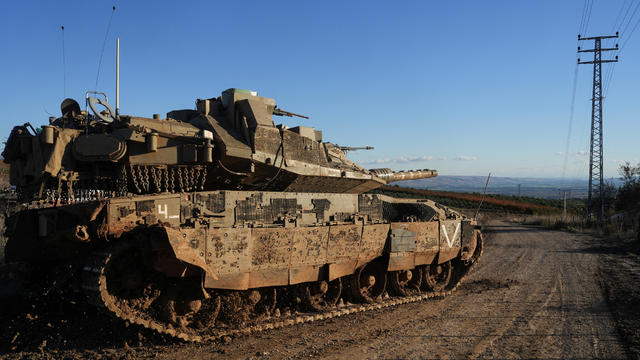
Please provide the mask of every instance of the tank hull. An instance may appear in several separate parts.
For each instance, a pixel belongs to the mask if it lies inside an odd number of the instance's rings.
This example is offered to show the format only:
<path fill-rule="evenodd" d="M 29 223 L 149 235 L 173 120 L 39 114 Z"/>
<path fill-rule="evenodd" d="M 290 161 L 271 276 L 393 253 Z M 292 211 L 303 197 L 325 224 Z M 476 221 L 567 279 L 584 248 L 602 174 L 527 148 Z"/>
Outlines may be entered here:
<path fill-rule="evenodd" d="M 480 229 L 474 221 L 427 200 L 395 199 L 380 195 L 362 194 L 297 193 L 246 191 L 212 191 L 115 198 L 55 207 L 39 207 L 19 211 L 8 219 L 6 261 L 33 264 L 63 265 L 71 270 L 72 286 L 80 286 L 91 302 L 120 318 L 177 337 L 195 341 L 219 332 L 220 323 L 226 329 L 248 323 L 257 324 L 285 311 L 330 311 L 342 303 L 384 303 L 383 294 L 415 296 L 421 293 L 432 294 L 454 288 L 479 257 L 482 248 Z M 133 288 L 155 289 L 161 296 L 127 305 L 131 290 L 122 298 L 117 286 L 134 283 Z M 242 323 L 229 320 L 231 305 L 239 302 L 250 309 Z M 202 314 L 216 313 L 208 326 L 201 325 Z M 148 303 L 148 308 L 138 308 L 141 302 Z"/>

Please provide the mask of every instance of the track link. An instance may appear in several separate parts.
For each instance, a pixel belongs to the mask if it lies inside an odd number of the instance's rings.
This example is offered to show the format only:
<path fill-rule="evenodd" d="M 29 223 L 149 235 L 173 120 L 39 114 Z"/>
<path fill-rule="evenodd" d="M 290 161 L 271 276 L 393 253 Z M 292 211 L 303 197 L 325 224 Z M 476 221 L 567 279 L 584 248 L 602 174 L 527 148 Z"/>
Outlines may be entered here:
<path fill-rule="evenodd" d="M 137 316 L 129 311 L 123 311 L 118 305 L 118 300 L 107 291 L 106 270 L 112 257 L 129 247 L 125 245 L 116 245 L 110 252 L 96 252 L 82 270 L 82 287 L 90 303 L 102 309 L 111 315 L 133 324 L 138 325 L 162 335 L 186 342 L 208 342 L 217 340 L 227 336 L 232 337 L 257 333 L 262 331 L 329 319 L 353 314 L 393 307 L 398 305 L 445 297 L 451 295 L 464 281 L 466 277 L 477 264 L 483 253 L 483 240 L 480 234 L 478 245 L 471 261 L 461 269 L 463 262 L 458 260 L 458 269 L 454 268 L 454 273 L 450 284 L 446 290 L 438 292 L 427 292 L 416 295 L 403 297 L 395 296 L 386 298 L 373 304 L 347 304 L 337 308 L 317 313 L 303 313 L 299 312 L 289 315 L 277 317 L 272 317 L 258 324 L 232 329 L 215 330 L 210 334 L 193 334 L 155 320 L 143 314 Z"/>

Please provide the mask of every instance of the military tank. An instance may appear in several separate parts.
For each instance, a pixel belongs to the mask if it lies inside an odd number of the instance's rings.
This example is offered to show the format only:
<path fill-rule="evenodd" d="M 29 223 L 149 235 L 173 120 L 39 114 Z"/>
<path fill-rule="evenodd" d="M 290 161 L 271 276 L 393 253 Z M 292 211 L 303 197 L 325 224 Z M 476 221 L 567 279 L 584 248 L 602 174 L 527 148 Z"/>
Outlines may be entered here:
<path fill-rule="evenodd" d="M 198 99 L 194 110 L 177 110 L 148 118 L 122 115 L 113 110 L 103 93 L 87 92 L 84 112 L 73 98 L 61 103 L 61 116 L 36 129 L 29 123 L 13 128 L 3 152 L 4 161 L 10 164 L 10 181 L 19 194 L 22 206 L 7 220 L 5 260 L 51 274 L 46 268 L 63 268 L 60 277 L 52 280 L 56 288 L 83 292 L 92 304 L 118 318 L 183 340 L 200 341 L 332 317 L 445 295 L 454 289 L 482 255 L 482 235 L 477 221 L 429 200 L 393 198 L 368 192 L 391 182 L 437 176 L 435 169 L 396 172 L 386 169 L 365 169 L 350 161 L 344 153 L 354 149 L 322 141 L 322 132 L 307 126 L 288 127 L 274 124 L 273 116 L 305 117 L 277 108 L 275 101 L 248 90 L 228 89 L 217 98 Z"/>

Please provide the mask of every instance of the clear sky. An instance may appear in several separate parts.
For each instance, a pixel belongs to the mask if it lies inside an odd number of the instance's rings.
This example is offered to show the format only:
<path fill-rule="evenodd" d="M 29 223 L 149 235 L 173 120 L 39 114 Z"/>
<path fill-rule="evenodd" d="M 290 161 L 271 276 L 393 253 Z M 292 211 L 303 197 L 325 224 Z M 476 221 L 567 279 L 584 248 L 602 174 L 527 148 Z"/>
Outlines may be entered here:
<path fill-rule="evenodd" d="M 115 102 L 115 36 L 121 39 L 121 113 L 146 116 L 194 106 L 195 98 L 217 97 L 223 89 L 234 87 L 256 90 L 263 96 L 275 98 L 280 108 L 312 117 L 308 120 L 283 118 L 282 122 L 290 126 L 301 124 L 323 129 L 324 140 L 348 146 L 375 146 L 375 150 L 350 153 L 350 157 L 366 167 L 390 167 L 394 169 L 435 168 L 442 174 L 535 177 L 562 177 L 565 148 L 569 139 L 566 178 L 587 177 L 592 66 L 579 66 L 574 116 L 569 137 L 568 132 L 578 33 L 585 1 L 374 1 L 80 1 L 22 1 L 5 2 L 0 17 L 3 51 L 0 60 L 0 129 L 4 140 L 13 125 L 26 122 L 45 124 L 50 113 L 59 116 L 64 89 L 61 25 L 65 25 L 66 95 L 83 103 L 84 91 L 94 90 L 99 59 L 113 4 L 116 8 L 108 36 L 98 85 Z M 639 134 L 640 30 L 629 36 L 640 17 L 636 0 L 594 0 L 585 35 L 605 35 L 625 28 L 614 24 L 625 15 L 632 20 L 619 41 L 621 45 L 628 39 L 608 90 L 604 108 L 605 177 L 616 176 L 620 161 L 640 162 Z M 606 73 L 613 67 L 603 64 Z M 593 41 L 582 45 L 590 49 Z"/>

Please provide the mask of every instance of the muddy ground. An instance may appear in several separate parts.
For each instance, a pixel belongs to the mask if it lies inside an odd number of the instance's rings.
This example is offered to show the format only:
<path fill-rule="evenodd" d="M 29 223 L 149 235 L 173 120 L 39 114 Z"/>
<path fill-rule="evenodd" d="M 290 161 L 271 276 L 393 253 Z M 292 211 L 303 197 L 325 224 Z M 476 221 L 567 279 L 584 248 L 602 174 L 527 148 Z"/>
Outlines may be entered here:
<path fill-rule="evenodd" d="M 445 299 L 433 300 L 271 331 L 212 344 L 178 344 L 98 314 L 78 300 L 75 304 L 55 301 L 55 295 L 30 303 L 4 304 L 0 313 L 0 356 L 8 358 L 188 358 L 192 359 L 231 358 L 235 359 L 262 358 L 278 359 L 312 357 L 336 359 L 353 358 L 493 358 L 507 359 L 534 358 L 553 359 L 592 358 L 605 359 L 640 358 L 640 313 L 640 259 L 634 246 L 600 240 L 587 236 L 496 222 L 489 227 L 484 256 L 476 269 L 453 295 Z"/>

